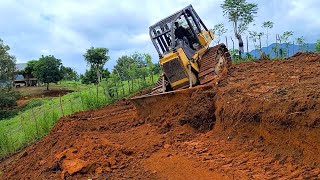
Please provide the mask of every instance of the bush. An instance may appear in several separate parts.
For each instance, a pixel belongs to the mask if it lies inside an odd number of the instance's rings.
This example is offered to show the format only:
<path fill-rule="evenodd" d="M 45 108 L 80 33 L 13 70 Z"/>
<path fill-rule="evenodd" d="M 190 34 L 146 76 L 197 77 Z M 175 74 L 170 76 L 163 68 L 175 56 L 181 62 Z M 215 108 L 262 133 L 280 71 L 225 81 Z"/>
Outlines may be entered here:
<path fill-rule="evenodd" d="M 9 118 L 13 117 L 19 113 L 19 112 L 23 112 L 29 109 L 39 106 L 43 105 L 44 102 L 41 100 L 37 99 L 33 99 L 31 100 L 26 104 L 25 105 L 18 108 L 4 109 L 2 110 L 1 108 L 0 113 L 0 120 L 8 119 Z"/>
<path fill-rule="evenodd" d="M 18 92 L 11 92 L 13 91 L 8 92 L 4 90 L 1 90 L 0 95 L 0 108 L 1 110 L 6 109 L 8 109 L 13 107 L 17 105 L 17 100 L 19 99 L 20 95 Z"/>

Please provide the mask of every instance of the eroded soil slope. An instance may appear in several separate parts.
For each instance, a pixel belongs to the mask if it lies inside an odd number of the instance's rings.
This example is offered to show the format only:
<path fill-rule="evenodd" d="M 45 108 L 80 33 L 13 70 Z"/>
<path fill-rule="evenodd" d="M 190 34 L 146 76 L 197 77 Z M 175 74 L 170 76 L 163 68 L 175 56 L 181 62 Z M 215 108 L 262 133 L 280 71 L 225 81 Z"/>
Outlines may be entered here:
<path fill-rule="evenodd" d="M 227 77 L 211 85 L 199 87 L 192 90 L 183 90 L 162 102 L 155 100 L 160 103 L 152 107 L 152 111 L 139 118 L 136 109 L 130 101 L 122 101 L 98 110 L 79 113 L 72 116 L 60 119 L 49 135 L 42 140 L 0 163 L 0 179 L 107 179 L 242 179 L 320 179 L 320 167 L 320 58 L 319 54 L 299 54 L 291 60 L 277 61 L 264 61 L 245 63 L 235 65 L 231 68 Z"/>

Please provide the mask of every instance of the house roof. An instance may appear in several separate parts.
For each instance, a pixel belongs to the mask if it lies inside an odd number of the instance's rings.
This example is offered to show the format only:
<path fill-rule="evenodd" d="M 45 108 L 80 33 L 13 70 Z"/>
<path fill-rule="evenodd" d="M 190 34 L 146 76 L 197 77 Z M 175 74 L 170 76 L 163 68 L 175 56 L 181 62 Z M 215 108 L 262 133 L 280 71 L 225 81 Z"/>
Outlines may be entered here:
<path fill-rule="evenodd" d="M 23 78 L 21 79 L 16 79 L 15 82 L 28 81 L 37 81 L 37 78 L 33 78 L 25 79 L 27 78 Z"/>

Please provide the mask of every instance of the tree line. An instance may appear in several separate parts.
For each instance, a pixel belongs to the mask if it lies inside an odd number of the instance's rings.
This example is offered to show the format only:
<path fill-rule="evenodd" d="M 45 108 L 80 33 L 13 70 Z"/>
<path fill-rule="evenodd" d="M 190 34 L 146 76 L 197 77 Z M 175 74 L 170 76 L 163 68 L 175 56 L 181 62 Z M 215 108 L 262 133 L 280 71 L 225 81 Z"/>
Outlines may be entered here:
<path fill-rule="evenodd" d="M 266 30 L 263 32 L 252 31 L 248 30 L 250 24 L 254 23 L 254 20 L 258 11 L 258 5 L 255 3 L 249 3 L 245 0 L 224 0 L 221 6 L 224 16 L 231 22 L 233 29 L 234 34 L 238 42 L 238 47 L 237 52 L 230 52 L 241 59 L 244 53 L 244 44 L 243 35 L 248 32 L 249 38 L 253 41 L 254 47 L 260 51 L 260 56 L 263 55 L 262 48 L 262 38 L 265 36 L 266 40 L 267 48 L 269 45 L 269 38 L 270 36 L 269 31 L 274 27 L 274 23 L 270 21 L 266 21 L 262 23 L 261 27 Z M 293 31 L 286 31 L 281 34 L 276 34 L 276 46 L 272 47 L 272 50 L 276 56 L 281 58 L 288 56 L 289 46 L 292 41 L 288 40 L 293 36 Z M 223 23 L 216 24 L 212 29 L 215 33 L 217 41 L 215 42 L 220 43 L 222 36 L 228 31 L 225 27 Z M 297 44 L 299 47 L 299 52 L 308 51 L 308 47 L 303 36 L 296 38 L 293 44 Z M 315 47 L 315 52 L 320 52 L 320 40 L 318 40 Z M 248 53 L 248 38 L 247 40 L 247 52 L 246 57 L 251 56 Z M 233 50 L 235 50 L 234 46 L 234 42 L 231 36 L 231 40 L 233 43 Z M 280 46 L 277 44 L 281 44 L 284 43 L 285 47 Z M 256 26 L 255 24 L 252 26 Z"/>
<path fill-rule="evenodd" d="M 49 84 L 52 83 L 56 83 L 62 80 L 79 80 L 78 75 L 76 71 L 69 67 L 67 67 L 63 66 L 62 61 L 54 56 L 53 55 L 43 56 L 43 55 L 37 60 L 32 60 L 27 62 L 27 65 L 25 69 L 17 72 L 18 74 L 22 74 L 23 75 L 25 79 L 36 78 L 41 82 L 46 84 L 46 87 L 48 91 L 49 89 Z"/>
<path fill-rule="evenodd" d="M 152 60 L 151 55 L 146 53 L 144 54 L 136 52 L 130 55 L 124 55 L 118 58 L 114 67 L 111 72 L 107 69 L 103 68 L 110 58 L 108 54 L 109 50 L 106 48 L 96 48 L 92 47 L 87 49 L 85 54 L 83 55 L 89 67 L 83 75 L 80 75 L 81 82 L 85 84 L 99 84 L 103 80 L 105 80 L 111 96 L 112 96 L 114 92 L 112 87 L 120 86 L 124 95 L 124 81 L 127 81 L 127 87 L 129 92 L 133 92 L 135 82 L 140 88 L 147 85 L 146 78 L 150 77 L 153 84 L 154 82 L 154 75 L 160 73 L 161 69 L 159 63 L 153 63 Z"/>

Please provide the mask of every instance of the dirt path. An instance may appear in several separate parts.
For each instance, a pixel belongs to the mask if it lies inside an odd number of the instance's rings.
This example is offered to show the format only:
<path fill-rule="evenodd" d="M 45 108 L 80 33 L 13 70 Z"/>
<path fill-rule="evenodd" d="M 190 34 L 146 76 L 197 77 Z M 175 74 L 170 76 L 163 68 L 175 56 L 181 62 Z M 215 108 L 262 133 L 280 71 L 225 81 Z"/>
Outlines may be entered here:
<path fill-rule="evenodd" d="M 218 82 L 215 86 L 199 87 L 191 93 L 182 93 L 174 98 L 170 98 L 173 102 L 166 106 L 161 104 L 144 118 L 139 118 L 133 105 L 127 101 L 122 101 L 98 110 L 79 113 L 72 116 L 60 119 L 48 136 L 17 154 L 5 160 L 0 163 L 0 179 L 127 179 L 320 179 L 320 89 L 320 56 L 303 54 L 300 59 L 295 57 L 294 61 L 265 61 L 240 64 L 232 67 L 227 78 Z"/>

